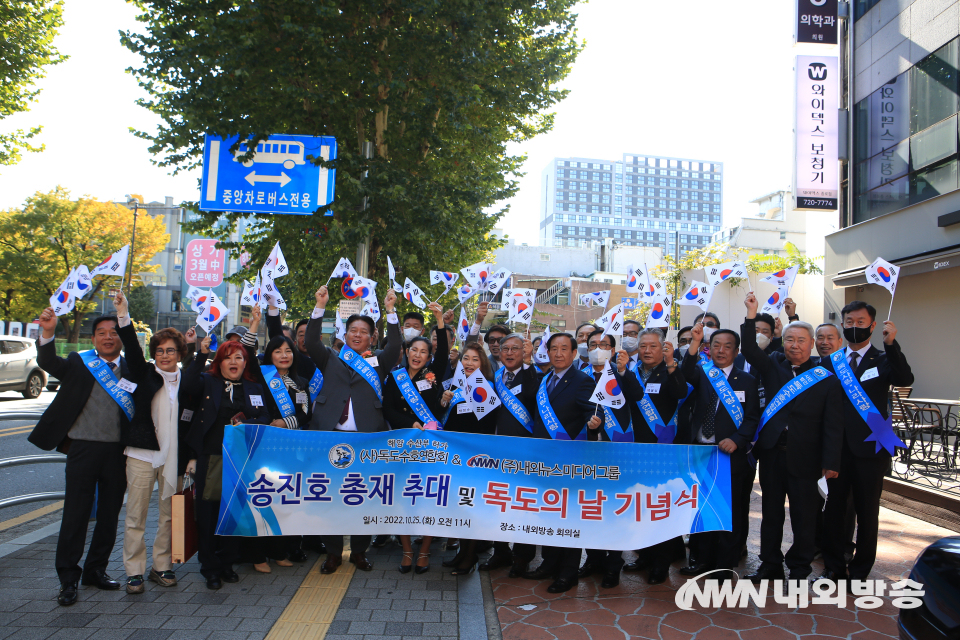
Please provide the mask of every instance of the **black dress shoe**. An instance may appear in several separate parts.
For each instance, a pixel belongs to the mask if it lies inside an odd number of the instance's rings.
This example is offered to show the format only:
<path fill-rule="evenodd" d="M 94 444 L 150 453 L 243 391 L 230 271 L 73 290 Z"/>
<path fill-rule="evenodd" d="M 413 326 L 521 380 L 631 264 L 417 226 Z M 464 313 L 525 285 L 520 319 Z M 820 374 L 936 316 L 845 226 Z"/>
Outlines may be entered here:
<path fill-rule="evenodd" d="M 651 567 L 647 579 L 647 583 L 652 585 L 664 583 L 667 579 L 669 571 L 667 567 Z"/>
<path fill-rule="evenodd" d="M 371 571 L 373 568 L 373 564 L 368 560 L 366 558 L 363 552 L 350 553 L 349 561 L 357 567 L 357 569 L 364 571 Z"/>
<path fill-rule="evenodd" d="M 301 563 L 307 561 L 307 556 L 305 552 L 301 549 L 297 549 L 289 554 L 289 559 L 293 562 Z"/>
<path fill-rule="evenodd" d="M 372 540 L 371 546 L 375 548 L 381 548 L 385 546 L 388 542 L 391 536 L 389 535 L 378 535 Z"/>
<path fill-rule="evenodd" d="M 579 578 L 584 578 L 592 575 L 596 573 L 600 573 L 603 569 L 598 565 L 594 564 L 590 562 L 585 562 L 583 566 L 580 567 L 577 574 Z"/>
<path fill-rule="evenodd" d="M 239 582 L 240 578 L 238 574 L 231 568 L 229 568 L 224 570 L 220 573 L 220 577 L 223 582 L 230 583 L 235 583 Z"/>
<path fill-rule="evenodd" d="M 446 550 L 456 551 L 460 549 L 460 543 L 459 539 L 448 539 L 446 546 Z"/>
<path fill-rule="evenodd" d="M 502 567 L 511 566 L 513 563 L 513 559 L 512 555 L 499 555 L 495 553 L 488 559 L 479 565 L 479 569 L 487 571 L 497 569 Z"/>
<path fill-rule="evenodd" d="M 601 588 L 614 588 L 620 584 L 620 572 L 610 572 L 604 574 L 601 584 Z"/>
<path fill-rule="evenodd" d="M 782 566 L 778 567 L 772 566 L 765 567 L 762 565 L 755 573 L 744 576 L 754 584 L 758 584 L 763 580 L 783 580 L 785 576 Z"/>
<path fill-rule="evenodd" d="M 219 590 L 222 586 L 222 582 L 220 576 L 216 575 L 209 575 L 206 580 L 206 584 L 207 588 L 213 590 Z"/>
<path fill-rule="evenodd" d="M 464 559 L 463 552 L 459 551 L 452 559 L 442 561 L 441 565 L 446 568 L 450 568 L 458 566 Z"/>
<path fill-rule="evenodd" d="M 679 571 L 680 574 L 686 576 L 697 576 L 703 573 L 713 570 L 715 567 L 708 565 L 704 562 L 699 564 L 693 564 L 683 567 Z"/>
<path fill-rule="evenodd" d="M 578 585 L 578 578 L 573 578 L 571 579 L 557 579 L 547 587 L 547 593 L 562 593 L 570 590 Z"/>
<path fill-rule="evenodd" d="M 78 585 L 76 581 L 62 583 L 57 598 L 58 604 L 62 606 L 72 606 L 77 600 L 77 593 Z"/>
<path fill-rule="evenodd" d="M 623 566 L 623 571 L 627 571 L 631 572 L 644 570 L 650 567 L 651 563 L 649 560 L 645 559 L 642 560 L 638 558 L 638 560 L 627 564 Z"/>
<path fill-rule="evenodd" d="M 535 570 L 526 572 L 521 576 L 525 579 L 533 580 L 556 579 L 556 572 L 554 568 L 550 567 L 544 567 L 542 565 Z"/>
<path fill-rule="evenodd" d="M 120 582 L 113 579 L 102 570 L 95 570 L 82 577 L 81 584 L 85 586 L 95 586 L 102 590 L 118 590 L 121 586 Z"/>
<path fill-rule="evenodd" d="M 508 575 L 509 578 L 519 578 L 524 576 L 528 572 L 529 568 L 529 562 L 515 561 L 512 566 Z"/>

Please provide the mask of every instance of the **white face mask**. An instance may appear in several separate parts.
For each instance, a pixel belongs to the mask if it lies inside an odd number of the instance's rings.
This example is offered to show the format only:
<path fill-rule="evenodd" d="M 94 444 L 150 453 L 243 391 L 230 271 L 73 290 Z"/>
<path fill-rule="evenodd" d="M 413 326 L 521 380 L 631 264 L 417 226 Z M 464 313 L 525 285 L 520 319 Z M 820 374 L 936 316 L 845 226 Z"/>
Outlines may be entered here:
<path fill-rule="evenodd" d="M 622 346 L 629 354 L 637 350 L 639 345 L 639 337 L 624 337 L 622 341 Z"/>
<path fill-rule="evenodd" d="M 589 355 L 589 349 L 588 344 L 584 343 L 577 346 L 578 355 L 583 358 L 587 358 Z"/>
<path fill-rule="evenodd" d="M 590 364 L 595 366 L 604 365 L 608 362 L 611 357 L 612 351 L 598 348 L 590 351 L 588 356 Z"/>
<path fill-rule="evenodd" d="M 766 349 L 772 340 L 764 334 L 760 333 L 756 333 L 756 338 L 758 346 L 762 349 Z"/>
<path fill-rule="evenodd" d="M 689 350 L 689 346 L 688 345 L 684 345 L 679 348 L 679 351 L 681 355 L 681 357 L 685 357 Z"/>
<path fill-rule="evenodd" d="M 703 330 L 704 341 L 709 342 L 712 335 L 717 329 L 710 327 L 704 327 Z"/>
<path fill-rule="evenodd" d="M 408 342 L 412 340 L 420 335 L 420 331 L 414 327 L 403 328 L 403 334 L 404 340 Z"/>

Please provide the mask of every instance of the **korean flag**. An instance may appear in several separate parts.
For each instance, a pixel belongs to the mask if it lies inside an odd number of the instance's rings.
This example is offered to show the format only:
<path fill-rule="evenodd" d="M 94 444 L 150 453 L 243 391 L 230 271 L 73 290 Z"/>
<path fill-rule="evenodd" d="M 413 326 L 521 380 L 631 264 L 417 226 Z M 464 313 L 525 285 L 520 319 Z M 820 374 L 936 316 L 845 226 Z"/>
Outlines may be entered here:
<path fill-rule="evenodd" d="M 887 289 L 893 295 L 895 291 L 899 275 L 899 268 L 881 258 L 877 258 L 874 262 L 865 269 L 865 275 L 868 283 L 877 284 Z"/>
<path fill-rule="evenodd" d="M 229 314 L 229 309 L 219 300 L 215 294 L 211 291 L 206 301 L 200 311 L 195 323 L 208 334 Z"/>
<path fill-rule="evenodd" d="M 704 271 L 710 284 L 715 287 L 730 278 L 743 278 L 747 277 L 747 271 L 745 265 L 739 261 L 734 261 L 705 267 Z"/>
<path fill-rule="evenodd" d="M 647 288 L 643 291 L 642 301 L 647 302 L 657 299 L 666 295 L 668 290 L 664 281 L 656 278 L 649 278 L 648 281 Z"/>
<path fill-rule="evenodd" d="M 260 287 L 262 296 L 260 304 L 262 309 L 266 306 L 272 306 L 281 309 L 287 309 L 286 303 L 273 280 L 264 274 Z"/>
<path fill-rule="evenodd" d="M 469 334 L 470 325 L 464 307 L 461 305 L 459 321 L 458 322 L 456 336 L 458 341 L 465 342 Z"/>
<path fill-rule="evenodd" d="M 623 303 L 618 304 L 605 314 L 597 321 L 598 326 L 603 327 L 604 331 L 603 335 L 623 336 L 623 322 L 624 320 Z"/>
<path fill-rule="evenodd" d="M 621 388 L 614 374 L 614 360 L 612 359 L 607 362 L 602 375 L 597 383 L 590 401 L 595 404 L 599 404 L 613 408 L 620 408 L 626 405 L 625 397 Z"/>
<path fill-rule="evenodd" d="M 265 276 L 274 279 L 287 275 L 289 271 L 288 267 L 279 245 L 279 242 L 277 242 L 263 267 L 262 272 Z"/>
<path fill-rule="evenodd" d="M 346 258 L 340 258 L 335 269 L 330 277 L 331 279 L 338 278 L 342 278 L 356 277 L 359 275 L 354 268 L 351 262 Z"/>
<path fill-rule="evenodd" d="M 401 286 L 399 284 L 396 280 L 396 272 L 391 259 L 388 255 L 387 257 L 388 269 L 388 275 L 390 280 L 391 286 L 394 290 L 396 292 L 401 290 Z"/>
<path fill-rule="evenodd" d="M 579 297 L 580 304 L 587 307 L 594 306 L 598 306 L 605 309 L 610 296 L 610 290 L 604 290 L 606 291 L 601 291 L 582 294 Z"/>
<path fill-rule="evenodd" d="M 645 263 L 635 269 L 632 264 L 628 269 L 627 274 L 627 281 L 626 292 L 629 294 L 637 294 L 645 292 L 648 288 L 649 278 L 646 264 Z"/>
<path fill-rule="evenodd" d="M 784 305 L 785 300 L 789 294 L 789 289 L 786 287 L 778 287 L 777 291 L 772 294 L 761 307 L 760 312 L 769 314 L 775 318 L 779 316 Z"/>
<path fill-rule="evenodd" d="M 452 378 L 452 386 L 459 389 L 465 390 L 467 386 L 467 378 L 461 362 L 459 360 Z"/>
<path fill-rule="evenodd" d="M 188 289 L 186 293 L 183 297 L 184 299 L 194 303 L 203 293 L 204 291 L 192 285 L 188 285 Z M 195 312 L 199 309 L 194 309 Z"/>
<path fill-rule="evenodd" d="M 656 300 L 652 304 L 646 320 L 645 328 L 654 328 L 669 327 L 669 323 L 671 312 L 672 298 L 668 295 Z"/>
<path fill-rule="evenodd" d="M 50 298 L 50 305 L 56 316 L 64 315 L 73 311 L 76 301 L 76 296 L 66 288 L 74 274 L 73 270 L 71 272 Z"/>
<path fill-rule="evenodd" d="M 478 420 L 494 411 L 501 403 L 498 397 L 491 386 L 482 373 L 478 371 L 467 378 L 464 394 Z"/>
<path fill-rule="evenodd" d="M 191 307 L 192 311 L 200 313 L 212 294 L 212 290 L 197 290 L 195 297 L 191 301 Z"/>
<path fill-rule="evenodd" d="M 352 278 L 351 287 L 358 297 L 364 300 L 370 299 L 371 298 L 376 299 L 376 293 L 375 289 L 378 283 L 369 279 L 358 276 Z"/>
<path fill-rule="evenodd" d="M 541 342 L 537 350 L 533 356 L 533 361 L 538 364 L 544 364 L 550 361 L 547 348 L 547 344 L 551 334 L 549 326 L 546 326 L 545 332 L 541 338 Z"/>
<path fill-rule="evenodd" d="M 240 302 L 241 306 L 248 306 L 250 307 L 257 306 L 259 301 L 259 294 L 253 284 L 245 280 L 244 281 L 244 287 L 241 295 Z"/>
<path fill-rule="evenodd" d="M 103 260 L 91 273 L 92 277 L 103 275 L 114 275 L 122 277 L 125 275 L 125 270 L 129 256 L 129 245 L 126 245 Z"/>
<path fill-rule="evenodd" d="M 83 298 L 92 291 L 92 278 L 88 269 L 85 265 L 81 265 L 74 270 L 73 277 L 74 286 L 73 290 L 78 300 Z"/>
<path fill-rule="evenodd" d="M 381 314 L 378 302 L 375 296 L 364 299 L 363 307 L 360 314 L 372 318 L 376 323 L 381 319 Z"/>
<path fill-rule="evenodd" d="M 421 309 L 426 309 L 426 303 L 422 297 L 422 292 L 416 284 L 408 278 L 405 278 L 405 281 L 403 289 L 403 295 L 406 300 Z"/>
<path fill-rule="evenodd" d="M 430 281 L 432 285 L 441 283 L 445 285 L 444 295 L 454 286 L 459 279 L 460 275 L 458 273 L 437 271 L 431 270 L 430 273 Z"/>
<path fill-rule="evenodd" d="M 345 331 L 346 331 L 344 322 L 339 313 L 335 314 L 335 338 L 342 341 L 345 339 Z"/>
<path fill-rule="evenodd" d="M 493 265 L 485 262 L 480 262 L 461 269 L 461 273 L 474 289 L 485 289 L 488 280 L 492 272 Z"/>
<path fill-rule="evenodd" d="M 481 291 L 468 284 L 464 284 L 459 286 L 457 290 L 457 295 L 461 305 Z"/>
<path fill-rule="evenodd" d="M 486 287 L 488 292 L 495 296 L 505 284 L 512 274 L 511 270 L 504 269 L 500 269 L 489 277 Z"/>
<path fill-rule="evenodd" d="M 698 281 L 694 281 L 689 288 L 676 302 L 679 306 L 696 306 L 705 312 L 709 306 L 710 300 L 713 294 L 713 287 L 702 282 Z"/>
<path fill-rule="evenodd" d="M 799 266 L 794 266 L 786 269 L 782 270 L 760 279 L 761 282 L 767 282 L 779 287 L 784 287 L 791 288 L 793 285 L 799 269 Z"/>

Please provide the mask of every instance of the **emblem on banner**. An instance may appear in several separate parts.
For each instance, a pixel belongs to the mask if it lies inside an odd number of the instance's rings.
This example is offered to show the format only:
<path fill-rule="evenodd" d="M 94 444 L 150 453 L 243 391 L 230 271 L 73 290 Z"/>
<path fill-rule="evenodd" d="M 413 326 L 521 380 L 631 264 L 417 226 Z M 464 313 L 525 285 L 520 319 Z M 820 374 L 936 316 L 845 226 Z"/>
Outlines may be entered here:
<path fill-rule="evenodd" d="M 329 450 L 328 457 L 329 462 L 337 469 L 344 469 L 350 466 L 355 461 L 355 450 L 348 444 L 339 444 L 334 446 Z"/>

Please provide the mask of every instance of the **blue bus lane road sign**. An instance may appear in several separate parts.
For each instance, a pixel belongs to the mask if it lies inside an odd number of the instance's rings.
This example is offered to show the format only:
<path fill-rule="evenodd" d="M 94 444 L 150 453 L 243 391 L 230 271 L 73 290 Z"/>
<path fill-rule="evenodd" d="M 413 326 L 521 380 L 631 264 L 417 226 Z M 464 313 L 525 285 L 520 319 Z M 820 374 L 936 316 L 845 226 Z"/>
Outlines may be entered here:
<path fill-rule="evenodd" d="M 248 152 L 247 142 L 241 143 L 233 153 L 231 149 L 239 140 L 238 136 L 224 138 L 207 133 L 205 138 L 200 210 L 276 214 L 311 215 L 319 208 L 334 202 L 335 170 L 319 167 L 307 158 L 311 156 L 329 161 L 337 158 L 337 144 L 333 137 L 316 137 L 296 135 L 270 135 L 268 139 L 258 143 L 251 159 L 243 161 L 239 158 Z"/>

